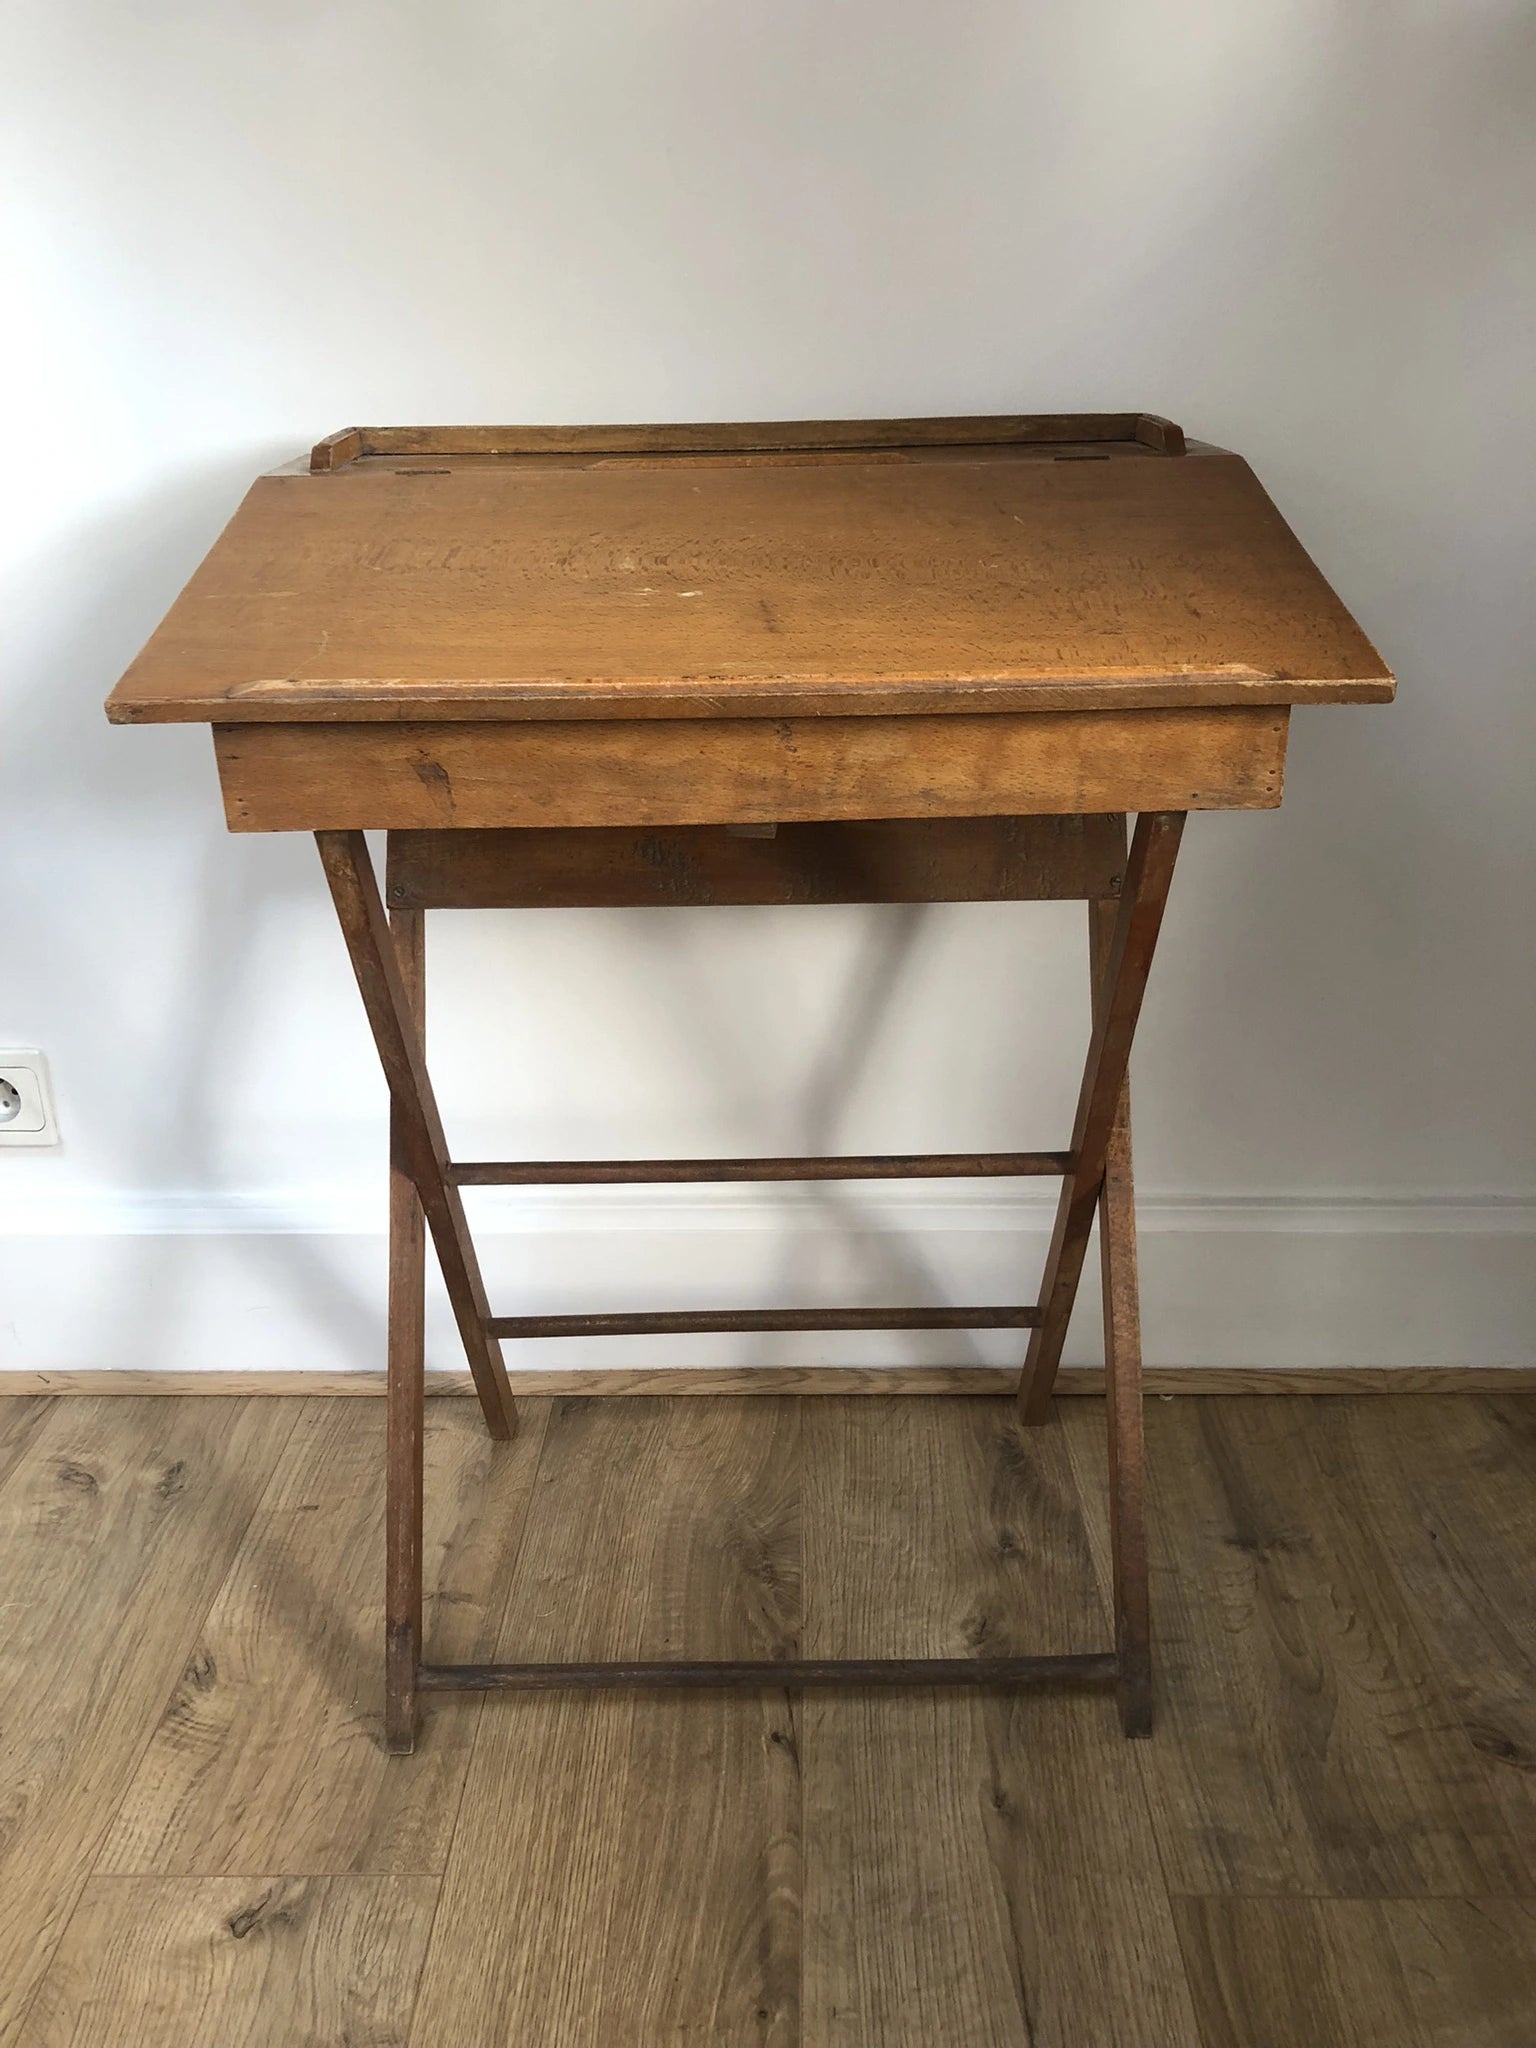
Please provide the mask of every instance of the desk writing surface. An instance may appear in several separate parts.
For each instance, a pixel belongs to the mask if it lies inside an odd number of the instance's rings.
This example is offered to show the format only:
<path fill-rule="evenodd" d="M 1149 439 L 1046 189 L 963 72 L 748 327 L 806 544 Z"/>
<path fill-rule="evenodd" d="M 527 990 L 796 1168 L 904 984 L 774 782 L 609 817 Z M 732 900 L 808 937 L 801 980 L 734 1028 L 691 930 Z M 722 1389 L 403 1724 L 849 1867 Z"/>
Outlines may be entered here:
<path fill-rule="evenodd" d="M 1069 420 L 1055 440 L 942 443 L 943 422 L 915 422 L 912 445 L 750 450 L 726 440 L 626 451 L 574 429 L 563 446 L 515 454 L 477 452 L 464 429 L 449 453 L 433 452 L 430 430 L 361 430 L 398 440 L 317 474 L 293 468 L 261 478 L 108 703 L 114 721 L 316 722 L 793 716 L 1275 705 L 1390 698 L 1391 676 L 1240 457 L 1197 444 L 1174 454 L 1135 440 L 1076 439 Z"/>

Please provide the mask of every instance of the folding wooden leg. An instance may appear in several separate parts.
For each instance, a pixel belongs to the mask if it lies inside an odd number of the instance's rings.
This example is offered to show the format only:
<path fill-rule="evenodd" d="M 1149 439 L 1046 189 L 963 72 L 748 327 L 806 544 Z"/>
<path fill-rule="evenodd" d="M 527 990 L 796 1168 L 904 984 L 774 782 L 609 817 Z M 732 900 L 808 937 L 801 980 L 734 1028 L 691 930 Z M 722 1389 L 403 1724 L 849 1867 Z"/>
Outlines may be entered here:
<path fill-rule="evenodd" d="M 1100 1002 L 1082 1082 L 1072 1144 L 1075 1166 L 1063 1185 L 1041 1288 L 1039 1320 L 1031 1336 L 1018 1394 L 1024 1421 L 1037 1424 L 1045 1419 L 1104 1178 L 1110 1141 L 1127 1073 L 1131 1045 L 1167 897 L 1184 820 L 1183 812 L 1143 813 L 1138 818 L 1102 981 Z"/>
<path fill-rule="evenodd" d="M 488 1429 L 493 1437 L 509 1438 L 515 1431 L 515 1408 L 498 1341 L 488 1332 L 489 1307 L 458 1190 L 451 1179 L 448 1153 L 415 1022 L 363 833 L 319 832 L 316 839 L 390 1092 L 401 1151 L 425 1213 Z"/>
<path fill-rule="evenodd" d="M 1107 868 L 1077 878 L 1090 904 L 1095 1019 L 1070 1153 L 883 1158 L 456 1164 L 450 1161 L 425 1065 L 421 1021 L 424 974 L 422 907 L 437 897 L 394 883 L 395 921 L 391 932 L 362 834 L 321 832 L 316 836 L 391 1094 L 390 1314 L 386 1738 L 391 1751 L 411 1750 L 420 1692 L 647 1686 L 1043 1685 L 1116 1683 L 1127 1735 L 1150 1732 L 1150 1685 L 1134 1230 L 1126 1075 L 1130 1048 L 1184 818 L 1169 812 L 1139 818 L 1118 905 L 1105 896 L 1122 872 L 1123 820 L 1117 820 Z M 422 1636 L 423 1226 L 431 1230 L 488 1425 L 495 1436 L 511 1435 L 514 1410 L 497 1339 L 504 1332 L 551 1335 L 643 1328 L 1035 1326 L 1019 1393 L 1027 1421 L 1041 1420 L 1050 1394 L 1096 1208 L 1102 1212 L 1116 1631 L 1115 1652 L 991 1659 L 844 1659 L 805 1661 L 437 1665 L 424 1661 Z M 461 1184 L 868 1176 L 1061 1172 L 1065 1177 L 1039 1308 L 972 1310 L 746 1311 L 704 1315 L 491 1318 L 458 1193 Z M 1033 893 L 1014 885 L 997 893 L 1013 897 Z M 601 861 L 591 889 L 605 887 Z M 483 875 L 472 900 L 485 900 Z"/>
<path fill-rule="evenodd" d="M 404 1118 L 392 1098 L 390 1120 L 386 1560 L 385 1743 L 392 1753 L 409 1753 L 415 1746 L 417 1719 L 417 1676 L 422 1658 L 422 1518 L 423 1504 L 425 1232 L 423 1211 L 410 1173 Z M 424 1019 L 424 917 L 419 910 L 395 911 L 390 918 L 406 998 L 419 1039 Z"/>
<path fill-rule="evenodd" d="M 1110 1136 L 1099 1204 L 1099 1233 L 1103 1306 L 1112 1567 L 1119 1707 L 1127 1736 L 1147 1736 L 1152 1728 L 1150 1628 L 1139 1307 L 1128 1081 L 1123 1085 Z M 1106 974 L 1116 915 L 1114 902 L 1102 900 L 1089 903 L 1095 1022 L 1102 1013 Z"/>

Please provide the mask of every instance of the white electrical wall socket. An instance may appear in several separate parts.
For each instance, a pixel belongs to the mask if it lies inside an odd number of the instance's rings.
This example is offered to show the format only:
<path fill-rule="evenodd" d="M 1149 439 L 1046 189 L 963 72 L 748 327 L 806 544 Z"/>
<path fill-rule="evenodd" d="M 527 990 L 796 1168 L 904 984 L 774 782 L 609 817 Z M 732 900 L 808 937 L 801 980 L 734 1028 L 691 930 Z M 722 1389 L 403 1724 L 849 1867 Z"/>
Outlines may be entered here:
<path fill-rule="evenodd" d="M 38 1050 L 0 1050 L 0 1146 L 52 1146 L 59 1142 L 46 1061 Z"/>

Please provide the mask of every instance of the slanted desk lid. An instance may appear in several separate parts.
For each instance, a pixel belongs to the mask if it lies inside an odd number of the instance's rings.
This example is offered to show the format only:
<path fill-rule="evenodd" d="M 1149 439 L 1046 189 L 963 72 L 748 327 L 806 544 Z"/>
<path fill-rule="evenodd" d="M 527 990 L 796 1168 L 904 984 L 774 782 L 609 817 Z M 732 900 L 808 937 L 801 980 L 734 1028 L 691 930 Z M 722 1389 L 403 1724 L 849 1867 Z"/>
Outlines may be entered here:
<path fill-rule="evenodd" d="M 1140 414 L 968 420 L 580 429 L 350 429 L 321 443 L 309 461 L 261 478 L 107 703 L 114 722 L 714 717 L 1005 711 L 1388 700 L 1393 679 L 1240 457 L 1185 440 L 1176 426 Z"/>

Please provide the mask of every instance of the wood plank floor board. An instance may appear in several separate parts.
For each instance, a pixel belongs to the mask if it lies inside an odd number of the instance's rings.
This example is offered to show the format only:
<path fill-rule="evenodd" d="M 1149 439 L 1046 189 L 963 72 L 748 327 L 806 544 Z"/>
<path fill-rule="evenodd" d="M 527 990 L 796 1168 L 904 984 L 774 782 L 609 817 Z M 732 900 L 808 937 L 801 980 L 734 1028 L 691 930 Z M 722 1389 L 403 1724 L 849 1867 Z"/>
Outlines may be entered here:
<path fill-rule="evenodd" d="M 1193 1405 L 1173 1402 L 1148 1403 L 1146 1417 L 1153 1627 L 1154 1733 L 1137 1762 L 1151 1789 L 1154 1832 L 1173 1872 L 1190 1888 L 1271 1892 L 1296 1888 L 1295 1869 L 1313 1872 L 1305 1824 L 1265 1707 L 1265 1676 L 1246 1648 L 1257 1623 L 1252 1567 L 1246 1555 L 1232 1553 L 1224 1501 L 1208 1476 L 1189 1469 L 1204 1453 Z M 1111 1585 L 1107 1452 L 1102 1409 L 1059 1407 L 1100 1585 L 1107 1597 Z M 1164 1514 L 1165 1487 L 1177 1497 Z"/>
<path fill-rule="evenodd" d="M 944 1692 L 433 1696 L 416 1758 L 377 1751 L 382 1412 L 375 1403 L 83 1398 L 0 1409 L 0 1609 L 0 2048 L 438 2048 L 527 2041 L 541 2048 L 756 2048 L 1536 2048 L 1531 1726 L 1536 1402 L 1493 1396 L 1150 1403 L 1159 1724 L 1149 1743 L 1124 1743 L 1110 1696 Z M 437 1657 L 761 1656 L 1097 1649 L 1109 1641 L 1102 1406 L 1070 1400 L 1038 1431 L 998 1400 L 687 1398 L 529 1403 L 520 1440 L 492 1447 L 470 1402 L 435 1403 L 428 1422 L 428 1621 Z"/>
<path fill-rule="evenodd" d="M 53 1404 L 48 1398 L 29 1398 L 0 1402 L 0 1486 L 23 1456 L 33 1437 L 43 1425 Z"/>
<path fill-rule="evenodd" d="M 415 1756 L 393 1759 L 381 1749 L 384 1413 L 340 1402 L 308 1402 L 109 1835 L 99 1867 L 103 1872 L 223 1875 L 253 1870 L 299 1874 L 440 1872 L 445 1862 L 481 1703 L 468 1694 L 435 1702 Z M 532 1489 L 547 1404 L 529 1403 L 517 1439 L 495 1445 L 468 1404 L 435 1407 L 427 1427 L 424 1541 L 425 1631 L 432 1656 L 470 1661 L 490 1656 Z"/>
<path fill-rule="evenodd" d="M 1075 2048 L 1090 2010 L 1095 2045 L 1176 2048 L 1197 2038 L 1136 1766 L 1108 1698 L 916 1693 L 805 1698 L 806 1864 L 805 2042 L 819 2048 L 913 2048 L 951 2039 L 998 2048 Z M 818 1403 L 805 1418 L 807 1654 L 963 1654 L 1103 1649 L 1110 1634 L 1059 1424 L 1025 1431 L 1008 1403 L 954 1402 L 938 1416 L 924 1403 Z"/>
<path fill-rule="evenodd" d="M 0 1810 L 0 2043 L 9 2048 L 97 1855 L 98 1848 L 294 1424 L 297 1404 L 258 1400 L 222 1405 L 85 1399 L 56 1404 L 26 1444 L 0 1491 L 0 1571 L 6 1625 L 0 1635 L 0 1725 L 4 1738 L 3 1806 Z"/>
<path fill-rule="evenodd" d="M 854 1398 L 808 1406 L 803 1424 L 807 1517 L 814 1523 L 816 1547 L 806 1563 L 807 1656 L 997 1655 L 1028 1651 L 1069 1653 L 1112 1648 L 1112 1626 L 1096 1581 L 1078 1494 L 1055 1417 L 1039 1432 L 1018 1426 L 1011 1401 L 957 1398 L 936 1414 L 928 1403 Z"/>
<path fill-rule="evenodd" d="M 1498 1899 L 1384 1901 L 1379 1910 L 1406 1986 L 1408 2008 L 1425 2048 L 1529 2048 L 1536 2039 L 1536 1900 Z M 1345 1946 L 1346 1967 L 1352 1950 Z"/>
<path fill-rule="evenodd" d="M 1295 1893 L 1339 1897 L 1496 1895 L 1525 1889 L 1529 1867 L 1507 1815 L 1461 1727 L 1360 1508 L 1329 1477 L 1329 1445 L 1345 1416 L 1342 1402 L 1216 1402 L 1155 1404 L 1148 1417 L 1160 1669 L 1158 1739 L 1139 1750 L 1165 1874 L 1176 1893 Z"/>
<path fill-rule="evenodd" d="M 1536 1399 L 1492 1397 L 1474 1402 L 1441 1399 L 1417 1405 L 1383 1432 L 1355 1405 L 1329 1444 L 1329 1475 L 1377 1534 L 1382 1554 L 1431 1651 L 1442 1688 L 1512 1818 L 1527 1873 L 1522 1889 L 1536 1894 L 1536 1511 Z"/>
<path fill-rule="evenodd" d="M 214 1878 L 94 1877 L 86 1888 L 20 2037 L 18 2048 L 404 2048 L 438 1886 L 435 1877 L 245 1877 Z"/>
<path fill-rule="evenodd" d="M 1262 1527 L 1307 1526 L 1313 1554 L 1282 1539 L 1272 1560 L 1290 1608 L 1270 1640 L 1300 1643 L 1295 1617 L 1304 1611 L 1321 1668 L 1331 1664 L 1334 1690 L 1325 1683 L 1309 1728 L 1314 1741 L 1292 1751 L 1302 1768 L 1314 1840 L 1328 1842 L 1329 1888 L 1347 1896 L 1417 1897 L 1520 1893 L 1533 1889 L 1532 1845 L 1524 1842 L 1507 1804 L 1487 1782 L 1447 1688 L 1439 1658 L 1426 1654 L 1425 1636 L 1397 1582 L 1368 1512 L 1377 1489 L 1363 1486 L 1340 1454 L 1353 1425 L 1369 1427 L 1360 1403 L 1252 1407 L 1233 1403 L 1212 1414 L 1206 1432 L 1232 1448 L 1222 1463 L 1230 1498 L 1237 1498 L 1236 1470 Z M 1527 1477 L 1536 1481 L 1536 1461 L 1526 1462 Z"/>
<path fill-rule="evenodd" d="M 485 1703 L 438 1916 L 454 1937 L 433 1943 L 411 2040 L 418 2044 L 512 2040 L 617 2048 L 687 2041 L 789 2048 L 799 2041 L 800 1775 L 796 1720 L 784 1695 L 507 1695 Z M 799 1407 L 791 1400 L 764 1402 L 739 1421 L 729 1405 L 686 1401 L 556 1402 L 553 1407 L 519 1568 L 497 1654 L 518 1659 L 636 1656 L 766 1656 L 794 1651 L 800 1622 Z"/>
<path fill-rule="evenodd" d="M 1334 1900 L 1225 1897 L 1175 1900 L 1181 1943 L 1207 2048 L 1406 2048 L 1530 2048 L 1536 2037 L 1536 1902 L 1524 1900 Z"/>

